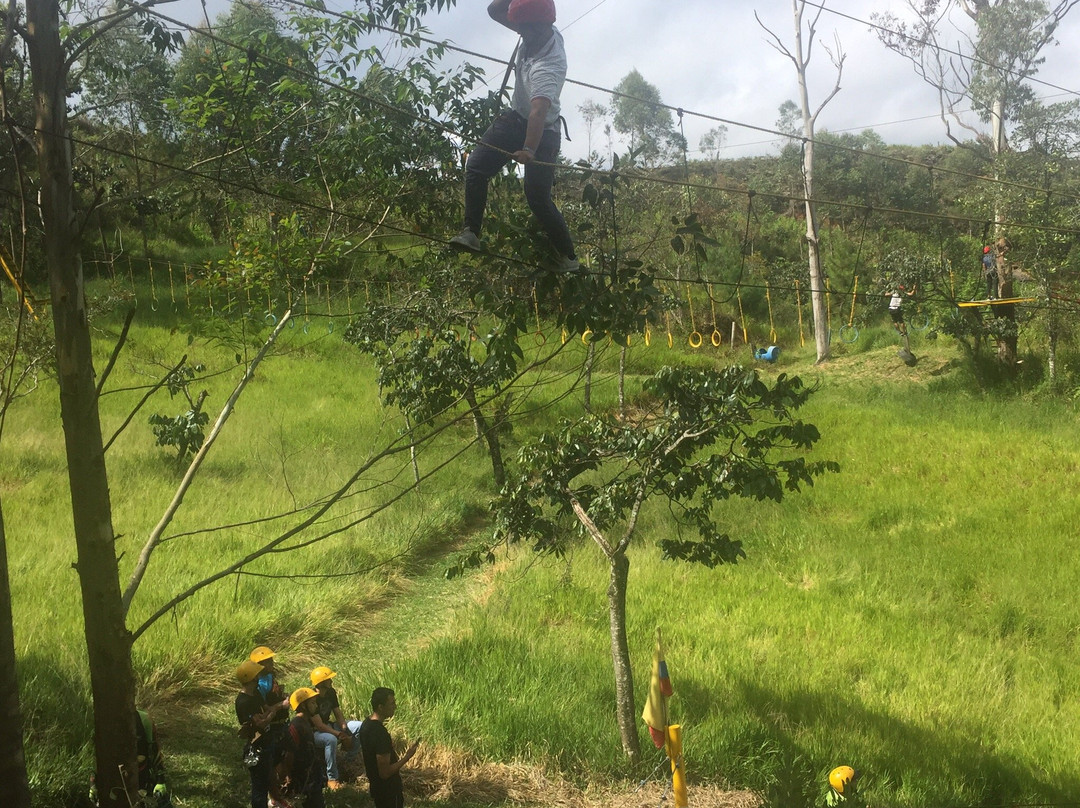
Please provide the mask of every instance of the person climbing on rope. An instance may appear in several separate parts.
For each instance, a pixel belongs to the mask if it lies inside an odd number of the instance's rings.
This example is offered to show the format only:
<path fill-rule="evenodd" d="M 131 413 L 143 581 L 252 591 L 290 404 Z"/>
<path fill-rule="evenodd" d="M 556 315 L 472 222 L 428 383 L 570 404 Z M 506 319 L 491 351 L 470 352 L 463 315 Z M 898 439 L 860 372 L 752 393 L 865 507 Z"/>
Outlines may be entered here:
<path fill-rule="evenodd" d="M 986 298 L 989 300 L 997 298 L 998 288 L 998 274 L 995 259 L 991 246 L 984 246 L 981 261 L 983 269 L 983 273 L 986 283 Z"/>
<path fill-rule="evenodd" d="M 481 142 L 471 153 L 466 164 L 464 229 L 449 241 L 454 250 L 482 252 L 480 239 L 490 180 L 512 159 L 524 166 L 524 189 L 527 202 L 559 255 L 549 268 L 556 272 L 571 273 L 580 270 L 574 244 L 564 218 L 552 200 L 554 165 L 560 149 L 560 96 L 567 72 L 567 62 L 562 35 L 554 26 L 556 11 L 553 0 L 493 0 L 488 7 L 488 15 L 495 21 L 519 34 L 522 46 L 515 63 L 515 85 L 510 108 L 502 112 L 483 135 Z"/>

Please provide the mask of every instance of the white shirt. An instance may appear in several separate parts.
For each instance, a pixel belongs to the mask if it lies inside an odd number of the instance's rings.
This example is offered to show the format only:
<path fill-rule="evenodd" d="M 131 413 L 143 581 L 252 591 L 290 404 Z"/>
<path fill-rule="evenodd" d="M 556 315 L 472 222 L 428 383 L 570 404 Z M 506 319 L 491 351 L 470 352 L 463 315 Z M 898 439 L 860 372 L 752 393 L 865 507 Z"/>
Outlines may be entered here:
<path fill-rule="evenodd" d="M 893 293 L 889 303 L 889 310 L 895 310 L 900 308 L 902 304 L 902 297 L 900 292 L 897 290 L 893 292 Z"/>
<path fill-rule="evenodd" d="M 567 72 L 567 63 L 563 40 L 558 30 L 553 27 L 551 37 L 538 53 L 527 58 L 517 56 L 515 68 L 515 84 L 511 105 L 514 110 L 527 120 L 531 110 L 531 103 L 534 98 L 547 98 L 551 103 L 545 122 L 545 129 L 557 129 L 557 124 L 560 113 L 560 96 Z"/>

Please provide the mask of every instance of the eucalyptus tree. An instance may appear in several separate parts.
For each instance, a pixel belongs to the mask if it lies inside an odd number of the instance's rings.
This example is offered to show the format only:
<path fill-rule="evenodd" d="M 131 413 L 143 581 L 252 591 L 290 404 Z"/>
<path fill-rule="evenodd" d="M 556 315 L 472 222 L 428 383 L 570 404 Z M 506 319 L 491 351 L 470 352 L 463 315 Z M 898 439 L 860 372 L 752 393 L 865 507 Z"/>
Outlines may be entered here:
<path fill-rule="evenodd" d="M 825 274 L 822 265 L 819 225 L 815 200 L 815 128 L 819 115 L 840 89 L 845 56 L 838 38 L 835 37 L 833 49 L 824 46 L 836 70 L 836 78 L 832 89 L 816 107 L 811 106 L 807 75 L 817 34 L 817 24 L 825 8 L 824 3 L 817 7 L 811 19 L 804 23 L 805 4 L 799 0 L 792 0 L 794 28 L 794 44 L 790 48 L 780 36 L 765 26 L 755 10 L 755 16 L 760 26 L 771 36 L 770 44 L 791 62 L 795 69 L 799 92 L 799 106 L 802 122 L 802 180 L 803 202 L 805 211 L 807 254 L 817 363 L 828 360 L 830 338 L 826 299 Z M 781 106 L 782 117 L 785 108 Z"/>
<path fill-rule="evenodd" d="M 670 144 L 677 135 L 674 130 L 671 113 L 663 104 L 658 88 L 646 80 L 635 68 L 615 86 L 615 95 L 612 101 L 613 125 L 616 131 L 628 137 L 630 152 L 641 157 L 648 166 L 663 157 L 665 145 Z"/>
<path fill-rule="evenodd" d="M 569 422 L 521 448 L 514 473 L 497 505 L 496 542 L 528 542 L 538 553 L 562 555 L 577 535 L 590 539 L 600 551 L 609 575 L 607 596 L 617 724 L 624 753 L 636 764 L 641 756 L 634 712 L 634 686 L 629 654 L 626 606 L 631 546 L 642 536 L 639 523 L 645 508 L 663 508 L 675 518 L 675 537 L 657 540 L 663 557 L 714 566 L 732 563 L 745 556 L 741 540 L 731 538 L 723 528 L 722 504 L 733 497 L 780 501 L 826 472 L 839 470 L 835 462 L 804 458 L 821 436 L 816 427 L 798 420 L 794 415 L 812 392 L 796 377 L 779 376 L 771 388 L 753 371 L 735 365 L 719 371 L 666 367 L 645 382 L 645 394 L 632 420 L 599 413 Z"/>

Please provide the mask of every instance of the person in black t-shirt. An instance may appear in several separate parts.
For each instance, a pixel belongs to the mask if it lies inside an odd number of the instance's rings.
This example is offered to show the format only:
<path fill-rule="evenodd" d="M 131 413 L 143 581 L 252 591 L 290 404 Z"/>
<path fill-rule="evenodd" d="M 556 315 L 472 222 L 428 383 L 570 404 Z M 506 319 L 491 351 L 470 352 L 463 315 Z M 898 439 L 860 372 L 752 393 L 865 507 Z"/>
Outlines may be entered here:
<path fill-rule="evenodd" d="M 399 770 L 415 755 L 420 742 L 419 738 L 409 747 L 402 757 L 398 757 L 389 734 L 383 722 L 393 717 L 396 710 L 395 691 L 384 687 L 374 689 L 371 700 L 373 712 L 362 724 L 358 733 L 361 743 L 365 768 L 369 784 L 370 793 L 376 808 L 403 808 L 404 804 L 402 781 Z"/>
<path fill-rule="evenodd" d="M 251 783 L 250 808 L 266 808 L 270 790 L 274 750 L 272 733 L 268 732 L 273 714 L 258 689 L 258 678 L 263 669 L 259 664 L 246 659 L 236 670 L 235 674 L 242 688 L 235 701 L 236 716 L 240 725 L 239 736 L 247 742 L 244 751 L 244 761 L 249 773 Z"/>
<path fill-rule="evenodd" d="M 323 789 L 326 782 L 325 769 L 321 753 L 316 748 L 311 718 L 317 714 L 317 691 L 308 687 L 300 687 L 290 695 L 290 704 L 296 713 L 279 743 L 278 761 L 275 768 L 275 780 L 271 795 L 276 805 L 291 806 L 293 798 L 306 808 L 325 808 Z"/>

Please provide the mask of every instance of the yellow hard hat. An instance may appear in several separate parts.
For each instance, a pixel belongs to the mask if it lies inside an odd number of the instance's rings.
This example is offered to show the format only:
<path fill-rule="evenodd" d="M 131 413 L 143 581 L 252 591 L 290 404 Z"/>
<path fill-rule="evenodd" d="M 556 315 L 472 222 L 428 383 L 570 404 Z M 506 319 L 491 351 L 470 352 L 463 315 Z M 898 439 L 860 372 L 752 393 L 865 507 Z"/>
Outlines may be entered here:
<path fill-rule="evenodd" d="M 309 700 L 318 696 L 318 692 L 309 687 L 300 687 L 291 694 L 289 698 L 290 705 L 293 710 L 297 711 L 300 705 Z"/>
<path fill-rule="evenodd" d="M 248 659 L 243 661 L 235 670 L 235 676 L 241 684 L 246 684 L 257 679 L 259 675 L 263 672 L 262 666 L 257 662 Z"/>
<path fill-rule="evenodd" d="M 275 656 L 274 652 L 269 647 L 263 646 L 258 646 L 253 650 L 249 656 L 250 660 L 257 663 L 260 663 Z"/>
<path fill-rule="evenodd" d="M 319 666 L 312 670 L 310 674 L 311 683 L 313 687 L 336 676 L 336 673 L 326 666 Z"/>
<path fill-rule="evenodd" d="M 838 793 L 843 794 L 846 786 L 854 782 L 856 775 L 855 771 L 851 766 L 840 766 L 832 770 L 829 775 L 829 782 L 832 788 Z"/>

